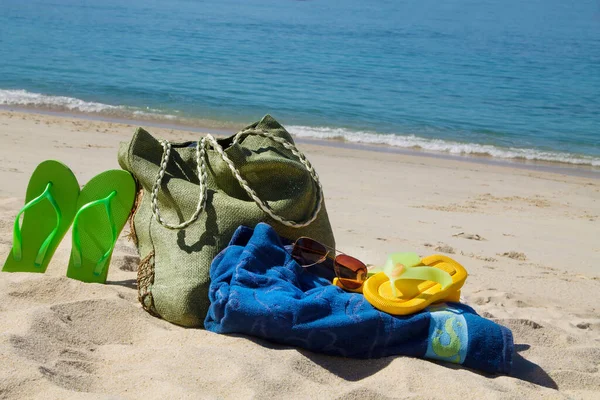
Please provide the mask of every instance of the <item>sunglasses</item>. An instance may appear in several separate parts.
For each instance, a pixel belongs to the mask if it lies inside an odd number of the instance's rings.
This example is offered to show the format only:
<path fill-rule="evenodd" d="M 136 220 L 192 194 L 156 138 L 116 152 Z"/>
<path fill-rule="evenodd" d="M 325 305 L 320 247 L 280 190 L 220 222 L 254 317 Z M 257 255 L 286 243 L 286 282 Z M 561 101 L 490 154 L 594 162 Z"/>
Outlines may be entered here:
<path fill-rule="evenodd" d="M 368 270 L 366 265 L 358 259 L 347 255 L 308 237 L 300 237 L 295 242 L 292 249 L 292 256 L 302 267 L 325 266 L 329 271 L 333 270 L 339 283 L 344 289 L 355 290 L 361 287 L 367 277 Z"/>

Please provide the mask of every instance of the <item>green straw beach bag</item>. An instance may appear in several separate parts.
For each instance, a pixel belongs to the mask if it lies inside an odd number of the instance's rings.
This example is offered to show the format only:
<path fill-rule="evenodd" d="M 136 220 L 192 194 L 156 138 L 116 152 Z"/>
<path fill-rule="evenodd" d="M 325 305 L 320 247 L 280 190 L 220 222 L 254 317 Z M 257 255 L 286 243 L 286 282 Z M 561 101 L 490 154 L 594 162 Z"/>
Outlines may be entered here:
<path fill-rule="evenodd" d="M 119 162 L 122 168 L 132 173 L 140 188 L 132 220 L 132 233 L 142 259 L 138 268 L 138 286 L 139 300 L 148 312 L 176 324 L 189 327 L 201 327 L 209 306 L 208 294 L 210 265 L 214 257 L 226 247 L 236 228 L 241 225 L 253 227 L 260 222 L 268 222 L 282 236 L 293 240 L 301 236 L 308 236 L 333 247 L 335 243 L 324 202 L 322 189 L 316 172 L 303 154 L 296 149 L 291 135 L 276 121 L 268 115 L 260 121 L 225 139 L 216 140 L 208 134 L 198 142 L 176 143 L 156 139 L 142 128 L 138 128 L 130 143 L 122 143 L 119 153 Z"/>

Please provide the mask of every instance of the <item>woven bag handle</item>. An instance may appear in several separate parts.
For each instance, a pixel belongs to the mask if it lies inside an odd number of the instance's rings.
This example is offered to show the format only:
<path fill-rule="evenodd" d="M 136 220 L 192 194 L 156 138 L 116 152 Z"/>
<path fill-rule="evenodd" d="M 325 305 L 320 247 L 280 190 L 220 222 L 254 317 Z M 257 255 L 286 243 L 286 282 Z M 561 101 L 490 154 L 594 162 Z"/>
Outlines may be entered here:
<path fill-rule="evenodd" d="M 221 147 L 212 135 L 208 134 L 196 144 L 196 157 L 197 169 L 200 185 L 199 198 L 195 212 L 190 219 L 179 224 L 171 224 L 165 221 L 160 214 L 158 203 L 158 192 L 167 167 L 171 150 L 171 143 L 166 140 L 161 140 L 163 151 L 160 167 L 151 195 L 151 208 L 154 217 L 161 225 L 169 229 L 183 229 L 195 222 L 205 206 L 207 192 L 206 151 L 208 145 L 212 146 L 226 163 L 237 180 L 247 193 L 263 211 L 275 220 L 289 227 L 298 228 L 304 227 L 312 223 L 316 218 L 322 206 L 323 198 L 323 190 L 318 176 L 311 164 L 306 158 L 293 144 L 282 138 L 270 134 L 261 130 L 250 129 L 236 133 L 232 143 L 236 144 L 241 136 L 252 134 L 271 139 L 292 152 L 306 168 L 316 185 L 318 193 L 318 203 L 311 215 L 306 221 L 300 222 L 289 220 L 277 215 L 270 205 L 260 199 L 255 191 L 251 188 Z"/>

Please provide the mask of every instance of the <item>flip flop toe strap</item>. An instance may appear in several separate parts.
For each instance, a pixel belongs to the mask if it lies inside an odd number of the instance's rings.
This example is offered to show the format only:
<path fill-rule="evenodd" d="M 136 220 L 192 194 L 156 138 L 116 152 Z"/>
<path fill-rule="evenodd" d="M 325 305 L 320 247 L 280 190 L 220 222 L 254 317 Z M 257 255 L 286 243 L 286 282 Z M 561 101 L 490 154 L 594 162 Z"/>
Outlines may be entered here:
<path fill-rule="evenodd" d="M 38 196 L 27 203 L 19 212 L 15 220 L 13 234 L 13 256 L 16 262 L 22 260 L 22 251 L 23 241 L 21 232 L 20 219 L 21 215 L 31 208 L 44 200 L 48 200 L 52 206 L 56 214 L 56 224 L 54 228 L 41 245 L 36 256 L 34 263 L 35 267 L 39 267 L 43 264 L 45 257 L 50 245 L 56 236 L 60 228 L 62 218 L 62 214 L 58 205 L 51 192 L 53 183 L 49 181 L 44 191 Z"/>
<path fill-rule="evenodd" d="M 117 228 L 114 221 L 111 204 L 111 199 L 118 193 L 114 190 L 105 198 L 93 201 L 82 206 L 76 215 L 73 224 L 73 246 L 72 250 L 74 267 L 82 267 L 82 254 L 80 237 L 79 232 L 79 217 L 84 211 L 99 205 L 103 205 L 109 220 L 112 234 L 112 243 L 111 245 L 98 261 L 94 269 L 94 275 L 100 276 L 111 253 L 118 238 L 117 232 Z"/>
<path fill-rule="evenodd" d="M 452 278 L 450 274 L 443 270 L 435 267 L 422 266 L 420 258 L 414 253 L 395 253 L 390 255 L 383 269 L 390 280 L 393 295 L 397 296 L 395 284 L 395 281 L 401 279 L 411 279 L 436 282 L 441 285 L 442 290 L 452 284 Z"/>

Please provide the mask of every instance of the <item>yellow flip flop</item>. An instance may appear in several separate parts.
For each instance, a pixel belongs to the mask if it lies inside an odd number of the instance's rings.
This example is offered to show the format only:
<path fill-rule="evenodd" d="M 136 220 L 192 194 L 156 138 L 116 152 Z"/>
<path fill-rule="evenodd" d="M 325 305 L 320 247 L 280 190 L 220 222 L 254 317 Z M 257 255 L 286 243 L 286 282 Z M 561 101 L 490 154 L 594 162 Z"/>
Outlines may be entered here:
<path fill-rule="evenodd" d="M 386 265 L 382 268 L 385 272 L 378 272 L 368 278 L 361 288 L 364 296 L 373 306 L 380 310 L 393 315 L 406 315 L 415 313 L 422 310 L 431 304 L 445 301 L 458 302 L 460 298 L 460 291 L 468 275 L 464 267 L 454 260 L 444 255 L 432 255 L 421 259 L 414 253 L 394 253 L 388 257 Z"/>

